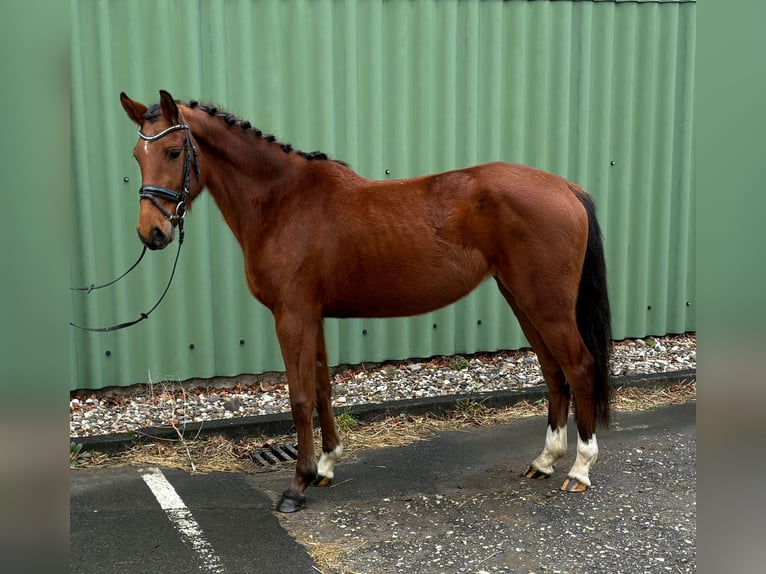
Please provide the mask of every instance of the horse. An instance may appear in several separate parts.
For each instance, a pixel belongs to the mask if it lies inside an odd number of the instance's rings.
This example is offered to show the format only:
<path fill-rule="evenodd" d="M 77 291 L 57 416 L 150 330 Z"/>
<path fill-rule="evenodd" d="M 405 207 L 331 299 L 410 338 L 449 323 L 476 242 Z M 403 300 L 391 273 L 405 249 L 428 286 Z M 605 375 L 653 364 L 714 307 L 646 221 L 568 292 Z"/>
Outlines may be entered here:
<path fill-rule="evenodd" d="M 307 487 L 329 485 L 343 450 L 331 404 L 331 386 L 323 329 L 323 318 L 411 316 L 439 309 L 467 295 L 486 278 L 493 277 L 539 360 L 550 397 L 544 447 L 522 475 L 531 479 L 549 478 L 567 450 L 567 421 L 571 399 L 578 433 L 576 458 L 560 489 L 569 492 L 585 492 L 591 485 L 589 473 L 598 456 L 596 425 L 609 425 L 610 407 L 609 361 L 612 343 L 603 241 L 592 198 L 581 187 L 557 175 L 525 165 L 496 162 L 406 179 L 378 181 L 362 177 L 344 163 L 319 152 L 302 152 L 213 105 L 178 101 L 161 89 L 159 104 L 145 105 L 120 93 L 121 106 L 140 130 L 133 153 L 142 174 L 137 230 L 141 241 L 151 250 L 167 248 L 195 199 L 207 188 L 240 246 L 244 256 L 246 282 L 253 296 L 272 312 L 287 376 L 291 411 L 297 435 L 298 451 L 294 477 L 275 505 L 278 512 L 293 513 L 305 505 Z M 317 463 L 312 437 L 315 410 L 321 427 L 321 455 Z"/>

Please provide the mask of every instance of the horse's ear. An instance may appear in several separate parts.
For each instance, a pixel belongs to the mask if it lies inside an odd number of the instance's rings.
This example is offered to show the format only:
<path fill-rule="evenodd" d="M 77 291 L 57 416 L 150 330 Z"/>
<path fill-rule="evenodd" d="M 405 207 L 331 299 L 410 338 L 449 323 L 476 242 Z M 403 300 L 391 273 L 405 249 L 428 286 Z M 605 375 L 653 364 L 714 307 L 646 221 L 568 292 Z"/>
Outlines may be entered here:
<path fill-rule="evenodd" d="M 178 124 L 179 113 L 177 105 L 171 94 L 164 90 L 160 90 L 160 94 L 161 98 L 160 102 L 160 106 L 164 116 L 172 124 Z"/>
<path fill-rule="evenodd" d="M 121 92 L 120 99 L 123 107 L 130 119 L 140 126 L 144 122 L 143 115 L 147 112 L 147 107 L 139 102 L 133 101 L 123 92 Z"/>

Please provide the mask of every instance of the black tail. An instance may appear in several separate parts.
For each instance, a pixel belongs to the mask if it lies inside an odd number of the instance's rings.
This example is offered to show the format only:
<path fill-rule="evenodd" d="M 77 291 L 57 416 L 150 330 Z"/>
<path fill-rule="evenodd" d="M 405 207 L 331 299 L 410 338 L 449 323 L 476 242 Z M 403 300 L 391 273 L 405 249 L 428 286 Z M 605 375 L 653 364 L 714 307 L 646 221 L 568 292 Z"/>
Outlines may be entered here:
<path fill-rule="evenodd" d="M 607 289 L 606 268 L 602 238 L 600 228 L 596 218 L 595 205 L 591 197 L 583 191 L 577 189 L 576 194 L 586 210 L 588 217 L 588 243 L 579 288 L 576 312 L 578 328 L 586 346 L 595 360 L 594 373 L 594 392 L 595 414 L 597 424 L 608 426 L 610 418 L 611 387 L 609 380 L 609 364 L 612 346 L 611 315 Z"/>

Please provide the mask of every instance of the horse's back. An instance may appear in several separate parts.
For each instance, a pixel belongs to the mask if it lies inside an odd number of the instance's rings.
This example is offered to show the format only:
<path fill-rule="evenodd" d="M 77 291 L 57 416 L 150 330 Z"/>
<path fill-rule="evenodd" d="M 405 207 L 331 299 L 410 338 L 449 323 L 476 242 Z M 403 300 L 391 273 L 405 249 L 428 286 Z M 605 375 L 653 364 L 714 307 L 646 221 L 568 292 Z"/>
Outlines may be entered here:
<path fill-rule="evenodd" d="M 332 213 L 324 216 L 325 235 L 320 240 L 325 248 L 323 259 L 325 275 L 323 290 L 327 295 L 324 313 L 334 316 L 386 316 L 409 315 L 429 311 L 451 303 L 470 292 L 485 278 L 511 268 L 524 269 L 536 266 L 536 260 L 547 260 L 558 270 L 580 255 L 580 235 L 587 232 L 583 211 L 573 192 L 576 186 L 556 175 L 523 165 L 496 162 L 416 178 L 377 182 L 365 180 L 336 191 L 332 200 L 323 205 Z"/>
<path fill-rule="evenodd" d="M 479 249 L 493 265 L 501 264 L 507 251 L 517 253 L 521 249 L 529 249 L 536 245 L 543 249 L 559 247 L 566 250 L 567 243 L 582 246 L 587 233 L 587 215 L 576 194 L 583 192 L 579 186 L 557 175 L 530 166 L 500 162 L 493 162 L 434 175 L 429 182 L 429 202 L 439 216 L 439 233 L 449 240 Z"/>

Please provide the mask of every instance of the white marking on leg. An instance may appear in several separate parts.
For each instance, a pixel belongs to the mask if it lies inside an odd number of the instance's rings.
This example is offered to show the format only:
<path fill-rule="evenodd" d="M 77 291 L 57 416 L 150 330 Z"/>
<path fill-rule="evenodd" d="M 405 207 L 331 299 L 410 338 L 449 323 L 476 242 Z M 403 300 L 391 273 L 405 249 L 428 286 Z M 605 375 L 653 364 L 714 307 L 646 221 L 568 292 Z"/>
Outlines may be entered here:
<path fill-rule="evenodd" d="M 571 469 L 568 474 L 569 477 L 576 479 L 582 483 L 590 486 L 589 471 L 598 458 L 598 447 L 595 433 L 588 441 L 583 441 L 578 433 L 578 442 L 576 459 Z"/>
<path fill-rule="evenodd" d="M 567 437 L 566 426 L 553 430 L 548 425 L 546 433 L 545 446 L 541 454 L 532 462 L 532 466 L 536 469 L 548 475 L 552 474 L 554 470 L 553 464 L 567 453 Z"/>
<path fill-rule="evenodd" d="M 213 548 L 204 537 L 201 529 L 184 503 L 173 487 L 158 468 L 139 469 L 140 474 L 173 525 L 180 534 L 185 544 L 191 547 L 200 559 L 202 568 L 206 572 L 218 574 L 224 572 L 224 568 L 219 557 L 214 552 Z"/>
<path fill-rule="evenodd" d="M 322 454 L 318 463 L 317 470 L 319 476 L 331 479 L 334 477 L 334 465 L 340 458 L 344 449 L 340 444 L 331 451 Z"/>

